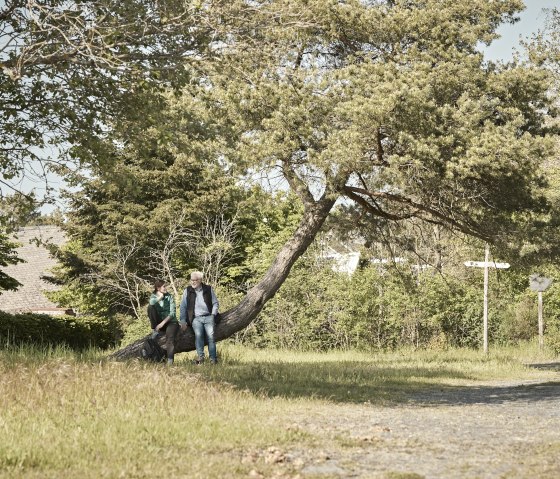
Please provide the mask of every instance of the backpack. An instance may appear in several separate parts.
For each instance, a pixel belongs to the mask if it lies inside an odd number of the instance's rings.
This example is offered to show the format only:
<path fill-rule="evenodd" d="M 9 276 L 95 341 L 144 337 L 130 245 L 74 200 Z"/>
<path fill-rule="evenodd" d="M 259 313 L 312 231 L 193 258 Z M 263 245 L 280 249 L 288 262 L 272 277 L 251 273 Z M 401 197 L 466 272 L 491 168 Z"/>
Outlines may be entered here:
<path fill-rule="evenodd" d="M 166 356 L 165 350 L 159 345 L 157 341 L 151 338 L 147 338 L 143 344 L 141 352 L 142 358 L 149 361 L 160 362 L 164 360 Z"/>

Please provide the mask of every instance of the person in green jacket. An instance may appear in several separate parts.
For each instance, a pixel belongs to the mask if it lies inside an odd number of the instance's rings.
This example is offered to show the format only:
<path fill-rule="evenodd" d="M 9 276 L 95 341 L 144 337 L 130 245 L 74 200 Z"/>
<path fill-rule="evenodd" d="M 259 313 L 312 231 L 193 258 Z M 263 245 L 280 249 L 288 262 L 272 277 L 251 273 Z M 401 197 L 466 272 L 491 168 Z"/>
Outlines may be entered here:
<path fill-rule="evenodd" d="M 156 280 L 154 284 L 154 290 L 150 297 L 148 308 L 148 315 L 153 332 L 151 338 L 156 339 L 164 334 L 166 337 L 166 347 L 168 362 L 169 366 L 173 364 L 174 360 L 175 341 L 179 329 L 179 325 L 176 316 L 175 302 L 172 294 L 168 293 L 165 282 L 161 280 Z"/>

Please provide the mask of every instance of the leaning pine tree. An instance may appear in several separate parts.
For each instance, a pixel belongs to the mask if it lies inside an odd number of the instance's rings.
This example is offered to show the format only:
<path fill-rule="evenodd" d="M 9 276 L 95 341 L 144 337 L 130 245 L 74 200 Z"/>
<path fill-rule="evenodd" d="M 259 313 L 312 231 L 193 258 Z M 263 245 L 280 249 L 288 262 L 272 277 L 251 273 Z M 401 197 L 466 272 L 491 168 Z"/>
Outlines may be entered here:
<path fill-rule="evenodd" d="M 363 209 L 363 215 L 397 221 L 415 217 L 488 240 L 507 237 L 515 230 L 515 222 L 547 208 L 541 197 L 542 180 L 540 162 L 551 155 L 551 141 L 545 134 L 544 120 L 548 112 L 548 80 L 544 71 L 521 65 L 498 66 L 485 63 L 477 45 L 495 40 L 497 27 L 524 7 L 522 1 L 450 0 L 305 1 L 277 0 L 266 2 L 237 2 L 218 24 L 215 60 L 205 65 L 215 119 L 228 131 L 235 146 L 222 153 L 241 173 L 266 170 L 275 175 L 280 173 L 305 206 L 299 227 L 281 248 L 266 273 L 236 306 L 225 313 L 215 333 L 219 341 L 248 326 L 286 279 L 294 262 L 307 250 L 338 199 L 350 200 Z M 177 352 L 194 350 L 193 335 L 189 331 L 179 336 Z M 134 343 L 115 353 L 116 359 L 138 356 L 141 342 Z"/>

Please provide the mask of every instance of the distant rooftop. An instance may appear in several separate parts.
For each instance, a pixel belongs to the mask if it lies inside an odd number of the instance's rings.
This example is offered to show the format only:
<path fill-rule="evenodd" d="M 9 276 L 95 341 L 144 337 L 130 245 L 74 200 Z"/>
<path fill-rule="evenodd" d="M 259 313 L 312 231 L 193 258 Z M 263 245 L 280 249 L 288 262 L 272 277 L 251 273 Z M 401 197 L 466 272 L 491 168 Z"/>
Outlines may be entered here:
<path fill-rule="evenodd" d="M 5 291 L 0 294 L 0 310 L 11 313 L 24 312 L 31 312 L 55 315 L 64 313 L 65 309 L 60 307 L 46 298 L 44 292 L 57 290 L 58 286 L 46 282 L 43 278 L 51 275 L 51 269 L 58 264 L 50 255 L 46 247 L 41 244 L 37 245 L 36 239 L 43 243 L 48 243 L 60 246 L 64 244 L 66 240 L 62 231 L 59 227 L 50 225 L 32 226 L 20 229 L 14 236 L 14 241 L 21 244 L 17 251 L 18 256 L 26 262 L 2 268 L 4 272 L 19 281 L 23 285 L 16 291 Z"/>

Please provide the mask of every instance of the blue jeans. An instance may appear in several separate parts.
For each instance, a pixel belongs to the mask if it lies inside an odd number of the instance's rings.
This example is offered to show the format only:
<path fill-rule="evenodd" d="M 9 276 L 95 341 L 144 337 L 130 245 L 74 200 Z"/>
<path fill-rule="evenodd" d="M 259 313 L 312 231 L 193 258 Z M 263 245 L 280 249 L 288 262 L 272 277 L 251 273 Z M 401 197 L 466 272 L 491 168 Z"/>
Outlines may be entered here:
<path fill-rule="evenodd" d="M 214 315 L 210 315 L 206 316 L 201 316 L 194 318 L 192 325 L 195 335 L 195 346 L 199 360 L 204 358 L 205 335 L 208 343 L 208 353 L 211 361 L 216 361 L 217 357 L 216 346 L 214 338 Z"/>

